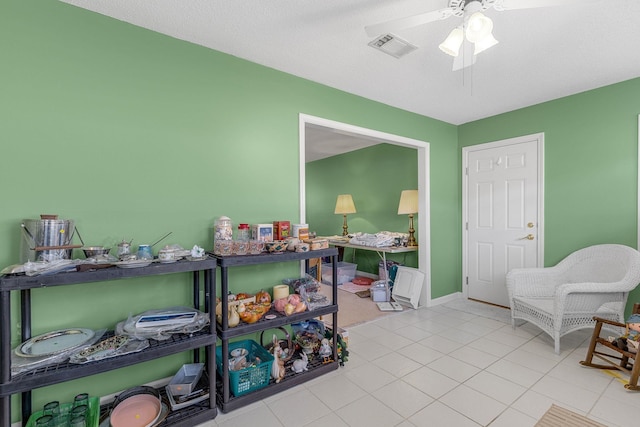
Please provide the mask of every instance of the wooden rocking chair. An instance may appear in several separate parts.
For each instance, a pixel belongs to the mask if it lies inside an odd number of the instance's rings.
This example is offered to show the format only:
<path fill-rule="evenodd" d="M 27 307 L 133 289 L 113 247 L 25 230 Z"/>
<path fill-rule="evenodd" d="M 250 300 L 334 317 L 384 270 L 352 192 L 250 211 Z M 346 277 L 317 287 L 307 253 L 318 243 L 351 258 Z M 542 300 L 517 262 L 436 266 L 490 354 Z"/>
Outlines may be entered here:
<path fill-rule="evenodd" d="M 638 382 L 640 371 L 640 350 L 636 353 L 632 353 L 619 348 L 610 343 L 608 339 L 600 336 L 603 325 L 609 325 L 622 328 L 625 328 L 625 324 L 597 317 L 593 317 L 596 323 L 587 355 L 586 360 L 580 362 L 581 365 L 602 369 L 616 369 L 624 372 L 630 375 L 629 382 L 623 386 L 629 390 L 640 391 L 640 386 L 638 386 Z M 640 303 L 634 303 L 632 314 L 640 314 Z M 614 354 L 602 352 L 598 345 L 604 346 L 608 349 L 612 350 Z M 594 356 L 607 363 L 606 365 L 593 363 Z"/>

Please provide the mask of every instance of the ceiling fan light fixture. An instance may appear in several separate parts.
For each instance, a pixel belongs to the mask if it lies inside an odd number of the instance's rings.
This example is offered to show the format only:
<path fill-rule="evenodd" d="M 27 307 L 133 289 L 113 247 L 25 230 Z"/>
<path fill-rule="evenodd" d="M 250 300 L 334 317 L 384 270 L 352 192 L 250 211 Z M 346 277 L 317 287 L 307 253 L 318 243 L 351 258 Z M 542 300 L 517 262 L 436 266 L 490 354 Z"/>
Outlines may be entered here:
<path fill-rule="evenodd" d="M 459 26 L 451 31 L 447 38 L 439 46 L 440 50 L 449 55 L 454 57 L 458 56 L 460 48 L 463 42 L 464 38 L 463 30 Z"/>
<path fill-rule="evenodd" d="M 492 20 L 480 12 L 476 12 L 471 15 L 467 21 L 466 26 L 466 32 L 465 32 L 467 40 L 473 43 L 475 43 L 483 39 L 492 33 L 493 28 L 493 24 Z"/>
<path fill-rule="evenodd" d="M 487 35 L 487 36 L 480 40 L 474 43 L 474 55 L 476 55 L 482 52 L 499 43 L 494 37 L 491 33 Z"/>

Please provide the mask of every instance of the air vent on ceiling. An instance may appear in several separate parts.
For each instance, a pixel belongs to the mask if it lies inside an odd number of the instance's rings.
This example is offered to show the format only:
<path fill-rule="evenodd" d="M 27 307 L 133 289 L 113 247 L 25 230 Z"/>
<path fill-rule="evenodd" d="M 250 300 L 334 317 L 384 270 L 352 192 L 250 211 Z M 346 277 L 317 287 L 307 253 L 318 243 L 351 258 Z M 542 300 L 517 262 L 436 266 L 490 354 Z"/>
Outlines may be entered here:
<path fill-rule="evenodd" d="M 370 46 L 390 55 L 399 58 L 411 52 L 418 47 L 397 36 L 389 33 L 378 37 L 369 43 Z"/>

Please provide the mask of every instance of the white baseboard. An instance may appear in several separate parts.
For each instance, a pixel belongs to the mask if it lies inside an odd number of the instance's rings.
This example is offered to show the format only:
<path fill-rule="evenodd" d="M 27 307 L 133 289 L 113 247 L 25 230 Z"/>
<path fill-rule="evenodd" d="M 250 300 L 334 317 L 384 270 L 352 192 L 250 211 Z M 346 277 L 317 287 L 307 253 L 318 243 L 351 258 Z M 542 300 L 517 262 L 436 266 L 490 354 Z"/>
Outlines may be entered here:
<path fill-rule="evenodd" d="M 170 382 L 173 377 L 168 377 L 160 379 L 143 385 L 153 387 L 159 389 L 165 386 Z M 110 403 L 115 400 L 115 397 L 121 393 L 127 389 L 103 396 L 100 399 L 100 405 L 104 405 Z"/>
<path fill-rule="evenodd" d="M 434 299 L 431 300 L 431 305 L 429 306 L 435 306 L 447 303 L 458 299 L 463 297 L 462 292 L 456 292 L 451 294 L 450 294 Z"/>
<path fill-rule="evenodd" d="M 379 276 L 375 274 L 365 272 L 357 271 L 356 272 L 356 276 L 358 276 L 370 278 L 376 280 L 378 280 Z"/>

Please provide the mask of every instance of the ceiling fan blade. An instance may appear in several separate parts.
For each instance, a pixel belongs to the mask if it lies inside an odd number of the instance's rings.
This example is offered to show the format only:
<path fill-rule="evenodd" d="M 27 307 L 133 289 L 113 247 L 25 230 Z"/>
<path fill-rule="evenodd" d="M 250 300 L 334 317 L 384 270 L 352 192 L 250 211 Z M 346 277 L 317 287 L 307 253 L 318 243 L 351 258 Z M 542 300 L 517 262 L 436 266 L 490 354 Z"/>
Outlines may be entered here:
<path fill-rule="evenodd" d="M 567 6 L 575 5 L 579 3 L 582 4 L 589 2 L 593 2 L 598 0 L 498 0 L 494 6 L 498 10 L 512 10 L 534 8 L 544 7 Z"/>
<path fill-rule="evenodd" d="M 424 13 L 407 17 L 392 20 L 376 24 L 370 25 L 365 27 L 366 34 L 371 37 L 373 37 L 402 29 L 414 27 L 438 20 L 446 19 L 453 14 L 452 9 L 448 8 L 438 10 Z"/>

